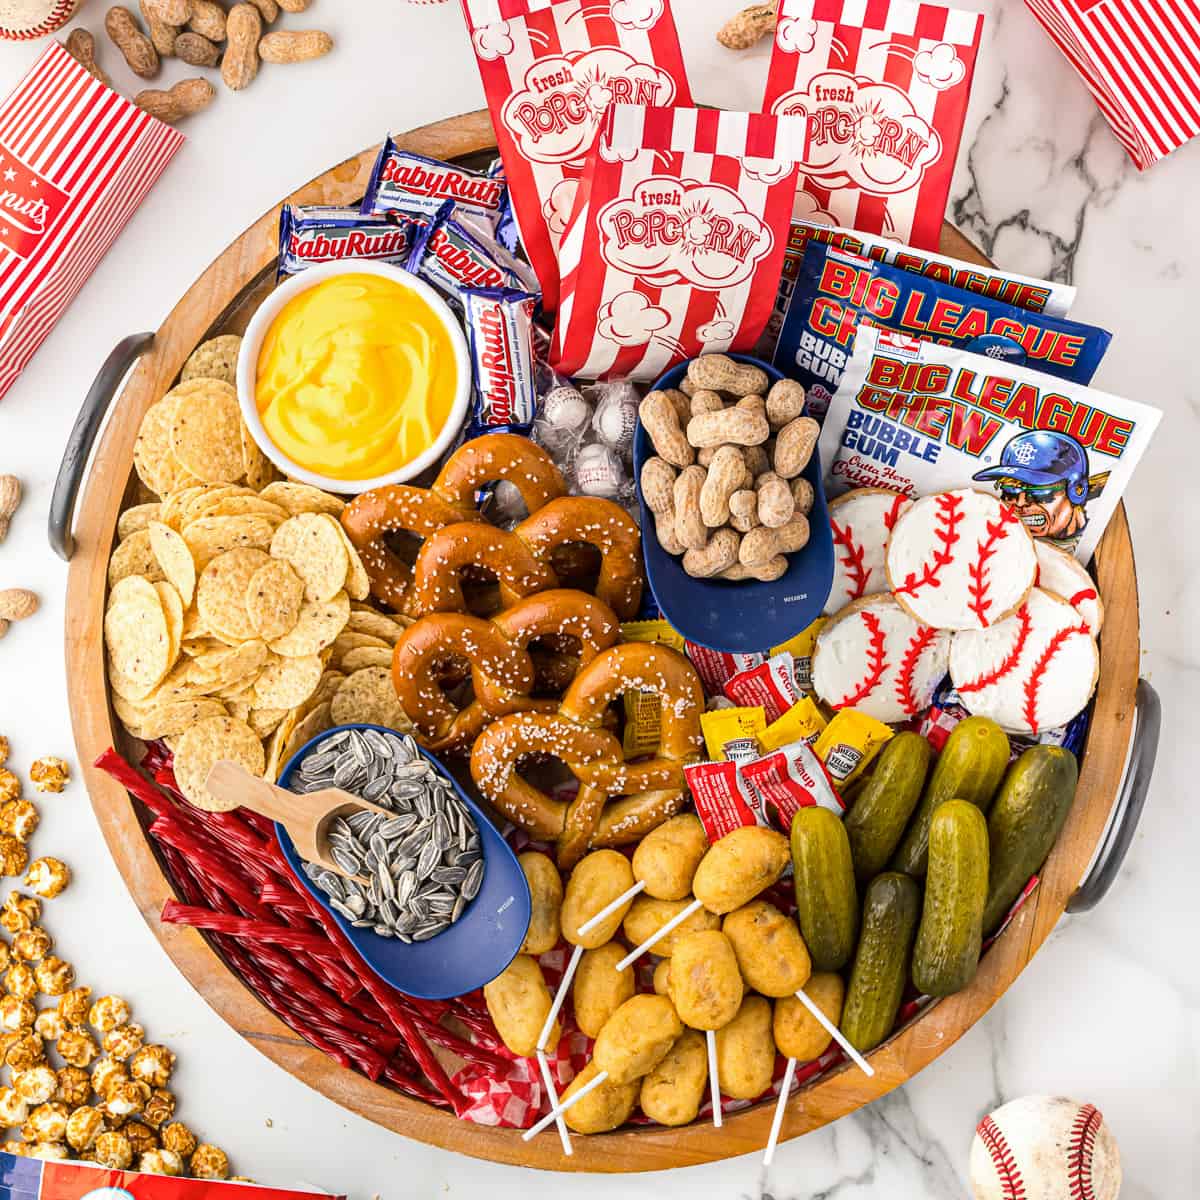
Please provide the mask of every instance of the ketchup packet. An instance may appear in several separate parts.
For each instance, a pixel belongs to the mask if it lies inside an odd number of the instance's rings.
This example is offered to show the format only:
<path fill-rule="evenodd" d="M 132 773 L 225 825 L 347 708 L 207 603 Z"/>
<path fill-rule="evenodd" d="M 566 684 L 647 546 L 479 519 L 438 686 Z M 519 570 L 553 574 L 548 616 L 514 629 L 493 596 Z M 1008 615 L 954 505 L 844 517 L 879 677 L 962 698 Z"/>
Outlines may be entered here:
<path fill-rule="evenodd" d="M 807 127 L 796 216 L 888 235 L 919 247 L 937 249 L 982 30 L 982 14 L 902 0 L 781 0 L 764 104 L 766 112 L 801 115 Z"/>
<path fill-rule="evenodd" d="M 546 312 L 554 312 L 559 302 L 558 248 L 575 200 L 576 184 L 606 108 L 614 102 L 653 105 L 691 104 L 691 96 L 669 0 L 586 0 L 527 0 L 462 0 L 524 247 L 542 287 Z"/>
<path fill-rule="evenodd" d="M 365 215 L 356 209 L 318 206 L 284 205 L 280 214 L 277 280 L 289 277 L 313 265 L 345 259 L 367 259 L 405 265 L 417 240 L 429 229 L 430 221 L 423 216 L 398 210 L 390 215 Z"/>
<path fill-rule="evenodd" d="M 1031 535 L 1072 551 L 1086 565 L 1162 415 L 1157 409 L 1025 368 L 998 363 L 987 357 L 863 325 L 821 431 L 819 450 L 830 497 L 855 487 L 880 487 L 918 496 L 960 487 L 992 488 L 1017 512 Z"/>
<path fill-rule="evenodd" d="M 768 659 L 733 676 L 725 684 L 723 690 L 726 697 L 736 705 L 762 707 L 768 723 L 776 721 L 802 698 L 803 694 L 796 681 L 792 656 L 787 653 L 778 653 Z"/>
<path fill-rule="evenodd" d="M 694 806 L 711 845 L 737 828 L 767 824 L 759 799 L 741 777 L 738 763 L 732 760 L 724 760 L 684 766 L 684 773 Z"/>
<path fill-rule="evenodd" d="M 1112 339 L 1108 330 L 1030 311 L 849 252 L 814 243 L 809 246 L 787 312 L 773 364 L 806 387 L 808 414 L 820 419 L 837 387 L 854 347 L 857 329 L 865 323 L 982 354 L 997 361 L 1030 367 L 1079 383 L 1089 383 Z"/>
<path fill-rule="evenodd" d="M 714 650 L 691 642 L 685 642 L 685 652 L 700 676 L 706 695 L 721 695 L 726 683 L 735 675 L 766 661 L 766 655 L 759 653 L 739 653 Z"/>
<path fill-rule="evenodd" d="M 704 353 L 753 349 L 770 315 L 780 275 L 796 181 L 796 161 L 803 139 L 803 121 L 753 114 L 707 110 L 616 105 L 610 107 L 583 175 L 560 253 L 562 296 L 551 361 L 562 375 L 652 381 L 674 364 Z"/>
<path fill-rule="evenodd" d="M 790 832 L 793 818 L 801 808 L 817 806 L 825 807 L 839 816 L 844 815 L 845 807 L 828 772 L 807 741 L 798 740 L 739 767 L 743 779 L 760 799 L 766 813 L 783 832 Z"/>

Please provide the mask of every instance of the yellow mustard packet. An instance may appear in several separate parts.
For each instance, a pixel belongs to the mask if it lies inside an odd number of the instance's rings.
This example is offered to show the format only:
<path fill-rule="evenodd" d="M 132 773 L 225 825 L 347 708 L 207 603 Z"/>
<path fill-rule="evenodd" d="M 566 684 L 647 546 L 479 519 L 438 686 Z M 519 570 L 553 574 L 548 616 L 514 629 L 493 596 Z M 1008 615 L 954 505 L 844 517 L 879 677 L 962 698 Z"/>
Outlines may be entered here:
<path fill-rule="evenodd" d="M 650 642 L 667 646 L 681 653 L 685 652 L 685 640 L 665 619 L 623 622 L 621 626 L 622 640 L 626 642 Z"/>
<path fill-rule="evenodd" d="M 790 653 L 794 660 L 794 673 L 797 684 L 802 691 L 813 691 L 812 672 L 812 658 L 817 637 L 826 621 L 826 617 L 819 617 L 801 632 L 779 645 L 771 648 L 772 655 L 782 652 Z"/>
<path fill-rule="evenodd" d="M 763 706 L 722 708 L 703 713 L 700 718 L 709 759 L 715 761 L 749 762 L 760 756 L 763 736 L 767 727 Z"/>
<path fill-rule="evenodd" d="M 654 753 L 659 747 L 661 735 L 661 697 L 654 692 L 630 691 L 623 696 L 624 717 L 623 750 L 626 760 Z M 680 653 L 684 653 L 684 639 L 666 620 L 658 619 L 621 623 L 621 635 L 624 642 L 644 642 L 664 645 Z"/>
<path fill-rule="evenodd" d="M 840 790 L 854 782 L 866 769 L 875 756 L 895 734 L 889 726 L 862 712 L 852 709 L 844 709 L 836 713 L 813 745 L 813 749 Z"/>
<path fill-rule="evenodd" d="M 761 740 L 764 753 L 769 753 L 785 745 L 802 740 L 812 746 L 828 723 L 811 697 L 803 697 L 775 721 L 768 726 Z"/>

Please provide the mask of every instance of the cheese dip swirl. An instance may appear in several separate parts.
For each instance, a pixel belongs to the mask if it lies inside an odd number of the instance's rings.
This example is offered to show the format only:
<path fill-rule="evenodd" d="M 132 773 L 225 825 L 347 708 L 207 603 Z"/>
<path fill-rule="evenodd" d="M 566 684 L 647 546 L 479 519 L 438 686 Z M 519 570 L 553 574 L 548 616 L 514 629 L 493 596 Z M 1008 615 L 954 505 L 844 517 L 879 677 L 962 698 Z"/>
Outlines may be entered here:
<path fill-rule="evenodd" d="M 255 402 L 268 437 L 291 461 L 317 474 L 345 481 L 365 481 L 399 470 L 433 444 L 450 416 L 459 382 L 454 346 L 443 321 L 423 296 L 387 278 L 365 273 L 334 276 L 300 293 L 282 308 L 265 336 L 257 362 Z"/>

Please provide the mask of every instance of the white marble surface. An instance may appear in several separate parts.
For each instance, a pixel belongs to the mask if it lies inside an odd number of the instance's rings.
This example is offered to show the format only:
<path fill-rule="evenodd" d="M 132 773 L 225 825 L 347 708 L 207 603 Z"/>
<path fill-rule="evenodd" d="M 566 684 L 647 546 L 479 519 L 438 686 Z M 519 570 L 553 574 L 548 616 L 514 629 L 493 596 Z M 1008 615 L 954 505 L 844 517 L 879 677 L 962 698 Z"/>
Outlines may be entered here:
<path fill-rule="evenodd" d="M 1200 274 L 1200 145 L 1189 146 L 1142 177 L 1132 169 L 1080 85 L 1017 0 L 993 0 L 953 195 L 954 218 L 1003 264 L 1019 271 L 1069 277 L 1082 289 L 1076 315 L 1115 330 L 1098 385 L 1162 406 L 1167 418 L 1128 495 L 1140 573 L 1144 666 L 1165 702 L 1164 745 L 1148 810 L 1121 879 L 1098 912 L 1064 921 L 1034 962 L 988 1017 L 901 1092 L 824 1131 L 784 1146 L 767 1174 L 752 1157 L 661 1176 L 574 1179 L 571 1196 L 659 1197 L 665 1190 L 700 1197 L 950 1198 L 964 1196 L 967 1151 L 977 1117 L 1002 1099 L 1040 1090 L 1090 1098 L 1103 1109 L 1122 1145 L 1128 1200 L 1177 1200 L 1196 1192 L 1200 975 L 1194 950 L 1196 920 L 1193 704 L 1200 661 L 1194 616 L 1200 603 L 1200 502 L 1192 449 L 1200 432 L 1195 290 Z M 0 643 L 0 731 L 10 736 L 19 769 L 41 753 L 73 754 L 61 653 L 64 569 L 46 547 L 44 529 L 51 483 L 70 422 L 98 364 L 122 334 L 156 326 L 207 262 L 283 193 L 384 134 L 480 105 L 482 95 L 455 4 L 417 7 L 395 0 L 317 1 L 311 16 L 339 37 L 335 56 L 310 66 L 267 70 L 245 94 L 221 94 L 212 109 L 187 127 L 188 143 L 0 409 L 0 470 L 20 473 L 28 494 L 0 556 L 0 586 L 29 585 L 42 593 L 43 611 Z M 137 915 L 105 851 L 83 789 L 46 801 L 37 850 L 61 855 L 75 867 L 78 880 L 47 918 L 86 983 L 134 996 L 139 1020 L 178 1050 L 184 1115 L 260 1181 L 302 1181 L 360 1197 L 440 1196 L 551 1197 L 564 1187 L 559 1177 L 482 1164 L 406 1140 L 341 1111 L 267 1062 L 217 1019 L 175 971 Z M 711 36 L 735 1 L 676 0 L 694 91 L 703 102 L 752 107 L 761 96 L 767 49 L 737 57 L 716 48 Z M 34 56 L 34 47 L 0 45 L 0 86 L 6 90 Z M 86 0 L 80 20 L 98 29 L 105 6 Z M 122 67 L 113 74 L 130 91 L 134 80 Z"/>

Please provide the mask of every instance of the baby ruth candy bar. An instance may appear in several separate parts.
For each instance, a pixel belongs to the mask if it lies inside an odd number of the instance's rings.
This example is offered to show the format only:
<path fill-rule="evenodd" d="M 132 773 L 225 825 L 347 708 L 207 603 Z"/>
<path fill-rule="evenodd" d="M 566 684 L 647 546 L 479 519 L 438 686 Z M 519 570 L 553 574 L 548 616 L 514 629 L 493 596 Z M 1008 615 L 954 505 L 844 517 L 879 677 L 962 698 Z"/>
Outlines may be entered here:
<path fill-rule="evenodd" d="M 365 215 L 354 209 L 320 206 L 285 205 L 281 211 L 279 226 L 279 253 L 277 278 L 282 279 L 296 274 L 308 267 L 327 262 L 349 259 L 364 259 L 387 262 L 402 266 L 406 263 L 416 241 L 429 227 L 430 221 L 420 214 L 397 209 L 389 215 Z"/>
<path fill-rule="evenodd" d="M 461 297 L 474 370 L 474 403 L 467 437 L 496 432 L 528 433 L 533 423 L 536 401 L 532 328 L 537 297 L 521 290 L 502 288 L 463 289 Z"/>

